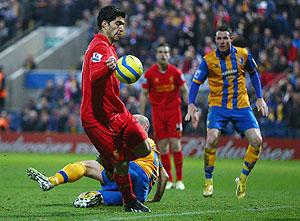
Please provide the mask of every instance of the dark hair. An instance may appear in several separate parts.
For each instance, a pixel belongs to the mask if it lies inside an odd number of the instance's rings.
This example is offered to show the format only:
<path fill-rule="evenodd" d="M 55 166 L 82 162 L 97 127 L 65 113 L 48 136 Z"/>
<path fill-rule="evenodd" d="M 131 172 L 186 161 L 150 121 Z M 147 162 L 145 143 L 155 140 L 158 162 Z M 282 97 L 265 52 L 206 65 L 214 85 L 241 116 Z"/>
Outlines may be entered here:
<path fill-rule="evenodd" d="M 232 33 L 232 31 L 230 27 L 226 25 L 221 25 L 223 26 L 219 26 L 216 31 L 216 33 L 219 31 L 223 31 L 221 32 L 225 31 L 228 31 L 231 37 Z"/>
<path fill-rule="evenodd" d="M 101 29 L 101 25 L 104 20 L 108 22 L 108 23 L 120 16 L 120 17 L 125 18 L 126 14 L 126 13 L 122 11 L 118 8 L 114 6 L 110 5 L 111 6 L 108 6 L 101 8 L 98 14 L 97 19 L 97 24 L 100 31 Z"/>
<path fill-rule="evenodd" d="M 167 43 L 161 43 L 157 46 L 156 50 L 160 47 L 166 47 L 170 48 L 169 44 Z"/>

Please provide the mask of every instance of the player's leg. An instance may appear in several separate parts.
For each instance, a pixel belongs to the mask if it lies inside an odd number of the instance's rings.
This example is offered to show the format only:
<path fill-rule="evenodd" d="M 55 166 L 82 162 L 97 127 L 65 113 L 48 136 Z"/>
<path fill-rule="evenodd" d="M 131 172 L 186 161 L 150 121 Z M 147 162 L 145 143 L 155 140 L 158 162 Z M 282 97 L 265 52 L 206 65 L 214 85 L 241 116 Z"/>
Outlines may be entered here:
<path fill-rule="evenodd" d="M 207 130 L 206 145 L 204 149 L 204 166 L 205 178 L 205 182 L 203 190 L 203 196 L 205 197 L 209 197 L 213 195 L 213 174 L 215 165 L 217 144 L 218 144 L 221 133 L 221 129 L 225 127 L 229 120 L 230 115 L 229 117 L 230 112 L 227 111 L 227 109 L 218 107 L 210 107 L 209 110 L 207 118 Z"/>
<path fill-rule="evenodd" d="M 185 186 L 183 182 L 183 158 L 182 147 L 180 138 L 170 138 L 170 144 L 173 152 L 175 169 L 176 171 L 176 179 L 175 188 L 179 190 L 184 190 L 185 188 Z"/>
<path fill-rule="evenodd" d="M 97 206 L 101 204 L 108 205 L 122 205 L 123 201 L 122 195 L 118 188 L 117 184 L 113 181 L 111 181 L 111 178 L 107 176 L 107 171 L 103 169 L 100 173 L 98 170 L 102 189 L 98 191 L 91 191 L 82 193 L 74 200 L 73 205 L 78 208 L 86 208 L 93 207 Z M 90 174 L 90 175 L 94 176 L 96 174 Z M 92 170 L 92 171 L 97 172 L 94 170 Z"/>
<path fill-rule="evenodd" d="M 256 128 L 251 128 L 253 129 L 248 129 L 245 134 L 249 142 L 249 143 L 245 156 L 244 161 L 243 168 L 240 175 L 236 180 L 237 185 L 236 194 L 237 198 L 240 199 L 244 198 L 246 194 L 246 185 L 247 179 L 250 173 L 254 167 L 260 155 L 262 147 L 262 138 L 260 132 L 260 130 Z"/>
<path fill-rule="evenodd" d="M 240 199 L 245 197 L 246 193 L 246 182 L 249 175 L 255 164 L 259 158 L 261 152 L 262 144 L 262 138 L 259 127 L 258 123 L 251 109 L 247 108 L 239 111 L 239 116 L 243 116 L 238 119 L 236 126 L 238 130 L 243 131 L 248 140 L 249 144 L 245 155 L 243 167 L 240 176 L 236 180 L 237 185 L 236 196 Z"/>
<path fill-rule="evenodd" d="M 90 160 L 88 161 L 84 161 L 82 162 L 84 165 L 86 169 L 85 177 L 89 177 L 98 181 L 101 183 L 103 183 L 102 172 L 104 168 L 98 162 L 94 160 Z"/>
<path fill-rule="evenodd" d="M 123 137 L 121 138 L 124 145 L 125 145 L 127 158 L 130 161 L 139 158 L 148 156 L 151 152 L 152 148 L 151 145 L 148 140 L 148 134 L 140 123 L 138 123 L 137 119 L 127 111 L 128 113 L 122 117 L 126 117 L 126 127 L 124 128 Z"/>
<path fill-rule="evenodd" d="M 129 172 L 133 185 L 133 189 L 136 196 L 139 201 L 143 203 L 147 200 L 148 195 L 150 191 L 150 180 L 148 176 L 147 176 L 145 172 L 138 164 L 134 162 L 130 162 L 129 165 Z"/>
<path fill-rule="evenodd" d="M 115 164 L 115 169 L 114 178 L 117 184 L 118 184 L 119 190 L 122 194 L 124 201 L 124 207 L 126 212 L 151 212 L 151 210 L 140 202 L 141 201 L 137 200 L 135 195 L 133 192 L 133 187 L 132 183 L 131 178 L 128 172 L 129 167 L 129 163 L 125 161 L 121 162 L 119 162 Z"/>
<path fill-rule="evenodd" d="M 117 135 L 114 131 L 109 128 L 100 125 L 92 128 L 85 128 L 86 133 L 95 147 L 99 151 L 100 155 L 104 158 L 105 162 L 112 162 L 107 165 L 112 165 L 115 182 L 116 182 L 123 197 L 125 204 L 129 204 L 136 201 L 136 198 L 134 194 L 132 189 L 132 185 L 128 171 L 128 162 L 125 161 L 125 150 L 122 141 L 122 137 Z M 133 142 L 134 146 L 135 146 L 148 138 L 146 134 L 143 138 L 136 140 L 135 139 L 136 143 Z M 110 125 L 116 130 L 120 130 L 120 128 L 118 129 L 118 125 Z M 111 171 L 112 168 L 105 168 L 107 170 Z M 127 134 L 125 129 L 124 133 L 126 138 Z M 129 138 L 132 139 L 132 137 Z"/>
<path fill-rule="evenodd" d="M 182 115 L 181 108 L 179 105 L 177 109 L 166 110 L 166 116 L 168 128 L 168 135 L 167 135 L 170 139 L 170 145 L 173 153 L 175 169 L 176 173 L 176 180 L 175 188 L 180 190 L 184 190 L 185 188 L 184 184 L 183 183 L 183 157 L 181 141 L 180 139 L 182 135 Z"/>
<path fill-rule="evenodd" d="M 220 130 L 213 128 L 214 129 L 207 128 L 207 132 L 206 145 L 204 149 L 204 163 L 205 181 L 203 191 L 203 196 L 205 197 L 209 197 L 213 195 L 213 174 L 215 165 L 216 157 L 216 149 L 219 139 L 221 133 Z"/>
<path fill-rule="evenodd" d="M 48 177 L 44 175 L 37 170 L 33 168 L 28 168 L 27 171 L 28 176 L 39 183 L 40 187 L 43 191 L 47 191 L 55 187 L 55 186 L 69 182 L 74 182 L 78 180 L 83 176 L 85 176 L 87 170 L 83 162 L 77 162 L 66 165 L 63 169 L 62 169 L 58 171 L 55 175 Z"/>
<path fill-rule="evenodd" d="M 168 128 L 167 121 L 168 116 L 166 116 L 166 112 L 162 110 L 158 110 L 154 108 L 152 108 L 152 124 L 154 132 L 156 142 L 158 146 L 158 148 L 160 152 L 161 161 L 165 169 L 169 176 L 169 180 L 166 185 L 166 189 L 170 189 L 174 187 L 173 180 L 174 182 L 171 167 L 171 158 L 169 146 L 169 132 L 168 132 L 170 128 Z"/>
<path fill-rule="evenodd" d="M 165 169 L 169 176 L 169 180 L 166 185 L 166 188 L 167 190 L 173 188 L 174 186 L 173 181 L 174 183 L 174 181 L 171 169 L 171 156 L 169 146 L 169 139 L 167 138 L 159 140 L 158 139 L 157 143 L 159 151 L 160 151 L 161 161 Z"/>

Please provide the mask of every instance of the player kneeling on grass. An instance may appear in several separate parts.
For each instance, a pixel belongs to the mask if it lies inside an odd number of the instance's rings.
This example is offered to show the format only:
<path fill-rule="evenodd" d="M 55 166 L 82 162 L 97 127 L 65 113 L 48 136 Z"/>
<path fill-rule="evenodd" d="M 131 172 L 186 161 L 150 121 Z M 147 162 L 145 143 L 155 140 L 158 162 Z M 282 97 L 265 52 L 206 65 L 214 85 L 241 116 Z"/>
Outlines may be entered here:
<path fill-rule="evenodd" d="M 73 203 L 75 207 L 84 207 L 84 208 L 96 206 L 100 204 L 111 205 L 123 205 L 122 195 L 119 190 L 117 184 L 112 179 L 112 174 L 101 166 L 103 163 L 103 159 L 99 155 L 97 161 L 93 160 L 87 161 L 77 162 L 69 164 L 59 171 L 53 176 L 48 177 L 33 168 L 28 168 L 27 171 L 29 177 L 38 182 L 42 190 L 47 191 L 58 185 L 79 180 L 81 177 L 86 176 L 101 181 L 102 189 L 98 191 L 93 191 L 81 193 Z M 157 179 L 157 185 L 156 192 L 153 199 L 150 201 L 160 201 L 163 195 L 168 178 L 168 176 L 159 159 L 159 153 L 156 149 L 155 143 L 149 138 L 152 148 L 151 152 L 148 156 L 129 162 L 129 173 L 133 183 L 133 188 L 137 198 L 142 203 L 146 201 L 147 197 L 156 181 Z M 150 125 L 148 119 L 141 115 L 133 115 L 146 131 L 148 131 Z"/>

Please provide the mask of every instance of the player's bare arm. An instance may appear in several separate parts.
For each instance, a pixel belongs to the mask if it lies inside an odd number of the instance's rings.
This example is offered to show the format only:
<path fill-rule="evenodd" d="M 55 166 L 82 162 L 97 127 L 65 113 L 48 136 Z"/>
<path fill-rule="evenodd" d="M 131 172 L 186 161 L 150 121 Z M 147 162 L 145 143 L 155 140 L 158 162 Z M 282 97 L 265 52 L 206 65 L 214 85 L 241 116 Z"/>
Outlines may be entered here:
<path fill-rule="evenodd" d="M 143 115 L 145 114 L 146 103 L 148 98 L 149 92 L 149 90 L 147 89 L 143 89 L 143 92 L 141 93 L 140 100 L 140 114 Z"/>
<path fill-rule="evenodd" d="M 163 167 L 160 167 L 159 170 L 159 178 L 158 176 L 156 191 L 153 199 L 149 200 L 149 202 L 158 202 L 162 199 L 165 189 L 167 182 L 169 179 L 169 177 L 166 171 Z"/>
<path fill-rule="evenodd" d="M 188 87 L 186 83 L 184 83 L 180 88 L 181 93 L 183 98 L 183 101 L 186 103 L 184 104 L 188 104 Z"/>

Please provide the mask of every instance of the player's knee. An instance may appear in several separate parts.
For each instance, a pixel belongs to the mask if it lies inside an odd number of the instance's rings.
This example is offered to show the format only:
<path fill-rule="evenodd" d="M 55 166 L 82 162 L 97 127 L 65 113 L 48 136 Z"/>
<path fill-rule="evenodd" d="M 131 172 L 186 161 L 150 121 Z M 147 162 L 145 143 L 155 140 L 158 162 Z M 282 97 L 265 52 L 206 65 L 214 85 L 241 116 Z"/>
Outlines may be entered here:
<path fill-rule="evenodd" d="M 260 148 L 262 145 L 262 137 L 260 136 L 256 136 L 252 138 L 250 142 L 251 146 L 253 146 L 255 148 Z"/>
<path fill-rule="evenodd" d="M 215 148 L 218 142 L 218 136 L 213 134 L 207 136 L 206 146 L 210 148 Z"/>
<path fill-rule="evenodd" d="M 181 146 L 180 139 L 176 138 L 177 139 L 171 138 L 170 140 L 170 144 L 173 151 L 174 152 L 182 151 L 180 150 L 182 149 Z"/>

